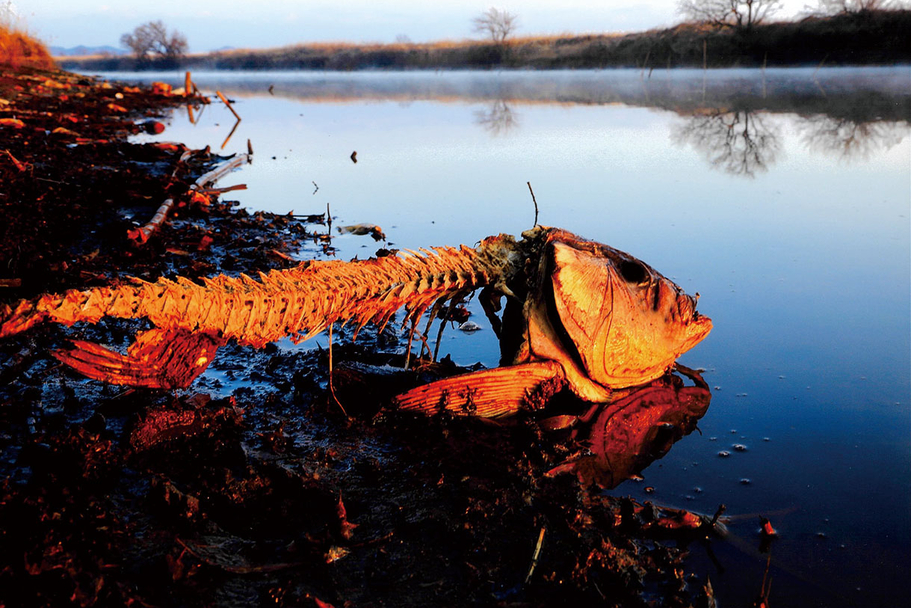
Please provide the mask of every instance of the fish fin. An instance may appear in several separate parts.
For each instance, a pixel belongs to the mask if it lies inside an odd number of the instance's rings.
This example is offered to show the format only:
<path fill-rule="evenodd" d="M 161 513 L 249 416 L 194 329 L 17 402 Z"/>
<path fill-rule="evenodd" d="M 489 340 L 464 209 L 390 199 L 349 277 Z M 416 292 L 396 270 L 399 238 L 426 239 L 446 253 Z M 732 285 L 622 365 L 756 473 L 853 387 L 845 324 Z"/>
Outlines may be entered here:
<path fill-rule="evenodd" d="M 515 414 L 522 409 L 541 409 L 551 397 L 562 389 L 565 383 L 562 367 L 554 361 L 542 361 L 479 371 L 441 380 L 413 389 L 394 398 L 393 404 L 402 409 L 430 414 L 444 410 L 460 415 L 470 415 L 489 418 L 496 418 Z"/>
<path fill-rule="evenodd" d="M 225 343 L 225 339 L 206 333 L 192 333 L 185 330 L 152 329 L 138 334 L 135 343 L 129 347 L 127 354 L 123 355 L 91 342 L 74 341 L 71 348 L 59 350 L 52 353 L 54 357 L 87 377 L 109 383 L 152 388 L 183 388 L 189 386 L 196 377 L 204 371 L 213 358 L 217 349 Z"/>

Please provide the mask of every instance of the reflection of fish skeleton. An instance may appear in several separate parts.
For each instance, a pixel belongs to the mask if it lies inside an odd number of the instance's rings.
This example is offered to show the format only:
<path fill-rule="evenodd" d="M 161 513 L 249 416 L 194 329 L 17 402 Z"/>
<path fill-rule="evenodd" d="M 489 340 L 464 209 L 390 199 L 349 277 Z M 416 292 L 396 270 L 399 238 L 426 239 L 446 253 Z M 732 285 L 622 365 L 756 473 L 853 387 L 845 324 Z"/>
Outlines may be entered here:
<path fill-rule="evenodd" d="M 549 476 L 572 471 L 583 481 L 611 489 L 645 469 L 651 462 L 664 456 L 673 444 L 696 428 L 696 423 L 706 412 L 711 400 L 711 393 L 707 384 L 697 372 L 677 364 L 676 371 L 682 375 L 668 374 L 642 387 L 631 389 L 627 396 L 617 395 L 615 400 L 608 404 L 595 404 L 581 418 L 570 417 L 573 425 L 572 440 L 586 449 L 583 453 L 548 471 Z M 694 381 L 694 386 L 684 386 L 683 375 Z M 543 424 L 556 424 L 544 419 Z"/>
<path fill-rule="evenodd" d="M 102 317 L 147 318 L 157 327 L 140 334 L 125 356 L 89 342 L 76 341 L 71 349 L 55 352 L 57 358 L 89 377 L 113 383 L 159 388 L 186 387 L 208 366 L 218 348 L 229 339 L 257 347 L 285 337 L 304 341 L 340 320 L 361 327 L 370 321 L 383 326 L 397 309 L 405 308 L 406 319 L 415 322 L 428 310 L 437 315 L 445 303 L 483 287 L 482 300 L 491 317 L 503 294 L 508 298 L 500 337 L 506 366 L 439 381 L 410 391 L 396 399 L 400 407 L 430 411 L 440 408 L 486 416 L 500 416 L 543 403 L 550 394 L 566 385 L 580 398 L 595 402 L 609 401 L 613 389 L 643 384 L 662 375 L 680 355 L 702 340 L 711 329 L 711 320 L 695 312 L 695 300 L 647 265 L 622 252 L 558 229 L 535 227 L 518 241 L 507 235 L 486 238 L 475 248 L 439 248 L 417 254 L 351 262 L 313 260 L 293 269 L 260 274 L 260 278 L 219 276 L 197 283 L 184 279 L 133 283 L 44 296 L 0 308 L 0 337 L 18 333 L 46 320 L 65 324 L 99 321 Z"/>

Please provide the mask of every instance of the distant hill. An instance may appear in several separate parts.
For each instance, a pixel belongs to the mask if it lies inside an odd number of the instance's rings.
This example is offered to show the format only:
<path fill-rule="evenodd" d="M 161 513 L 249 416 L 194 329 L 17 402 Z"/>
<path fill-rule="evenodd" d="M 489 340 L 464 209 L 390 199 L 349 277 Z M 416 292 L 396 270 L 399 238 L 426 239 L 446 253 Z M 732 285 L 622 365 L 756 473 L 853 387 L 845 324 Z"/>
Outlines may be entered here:
<path fill-rule="evenodd" d="M 56 57 L 73 56 L 106 55 L 120 56 L 129 54 L 128 50 L 107 45 L 90 47 L 81 45 L 75 47 L 67 48 L 56 46 L 48 47 L 51 54 Z"/>

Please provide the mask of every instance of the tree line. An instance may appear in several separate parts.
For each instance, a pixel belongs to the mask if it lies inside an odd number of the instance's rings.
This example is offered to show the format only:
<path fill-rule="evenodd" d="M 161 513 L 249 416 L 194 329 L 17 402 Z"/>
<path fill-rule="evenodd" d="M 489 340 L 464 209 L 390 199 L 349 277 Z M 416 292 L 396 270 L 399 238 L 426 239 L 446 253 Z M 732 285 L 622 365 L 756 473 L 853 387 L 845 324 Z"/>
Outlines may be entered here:
<path fill-rule="evenodd" d="M 782 7 L 782 0 L 678 0 L 677 11 L 686 22 L 701 24 L 718 29 L 732 29 L 738 31 L 749 31 L 755 26 L 768 22 Z M 162 21 L 156 20 L 137 26 L 132 32 L 124 34 L 120 40 L 121 44 L 130 49 L 139 67 L 157 66 L 162 67 L 175 67 L 189 50 L 186 36 L 176 30 L 169 31 Z M 495 46 L 503 50 L 519 27 L 519 17 L 507 10 L 491 7 L 471 20 L 472 31 L 481 35 Z M 818 4 L 814 9 L 808 9 L 807 15 L 820 16 L 833 16 L 841 14 L 855 14 L 883 10 L 909 8 L 910 0 L 817 0 Z M 405 41 L 408 37 L 400 36 L 397 40 Z"/>

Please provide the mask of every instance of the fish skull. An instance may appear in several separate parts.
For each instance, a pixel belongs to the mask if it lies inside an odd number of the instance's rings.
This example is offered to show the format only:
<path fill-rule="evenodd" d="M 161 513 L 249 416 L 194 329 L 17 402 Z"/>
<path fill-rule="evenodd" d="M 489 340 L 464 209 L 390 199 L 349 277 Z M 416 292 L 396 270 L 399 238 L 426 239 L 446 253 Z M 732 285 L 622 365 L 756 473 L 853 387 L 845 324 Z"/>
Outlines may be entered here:
<path fill-rule="evenodd" d="M 710 319 L 696 312 L 696 300 L 651 267 L 630 255 L 602 244 L 582 239 L 567 231 L 552 229 L 547 231 L 536 274 L 538 280 L 523 305 L 527 324 L 526 343 L 516 360 L 554 360 L 561 363 L 571 388 L 579 397 L 591 401 L 606 401 L 613 389 L 640 385 L 660 377 L 681 355 L 705 338 L 713 326 Z"/>

